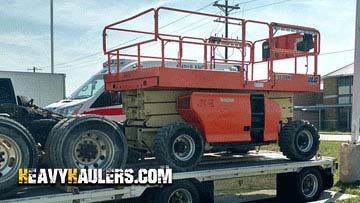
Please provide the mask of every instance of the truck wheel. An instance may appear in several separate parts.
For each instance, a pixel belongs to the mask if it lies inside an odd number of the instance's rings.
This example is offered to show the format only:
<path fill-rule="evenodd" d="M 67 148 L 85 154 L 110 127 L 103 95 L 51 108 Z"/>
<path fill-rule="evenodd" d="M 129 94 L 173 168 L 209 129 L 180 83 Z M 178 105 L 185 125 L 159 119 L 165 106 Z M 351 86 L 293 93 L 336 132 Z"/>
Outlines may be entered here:
<path fill-rule="evenodd" d="M 2 191 L 2 196 L 14 187 L 18 185 L 18 168 L 36 168 L 38 163 L 38 154 L 36 148 L 36 144 L 33 138 L 28 130 L 23 126 L 19 123 L 11 119 L 3 117 L 0 117 L 0 187 Z"/>
<path fill-rule="evenodd" d="M 160 203 L 171 203 L 175 202 L 188 203 L 199 203 L 200 201 L 198 190 L 196 188 L 190 181 L 183 181 L 175 182 L 171 185 L 165 186 L 163 188 L 159 189 L 155 195 L 154 200 L 153 202 Z"/>
<path fill-rule="evenodd" d="M 293 173 L 279 174 L 277 177 L 277 197 L 280 202 L 289 202 L 300 203 L 314 201 L 318 199 L 320 195 L 323 190 L 323 181 L 319 169 L 315 168 L 304 168 L 298 173 Z"/>
<path fill-rule="evenodd" d="M 195 128 L 188 124 L 182 123 L 173 123 L 175 124 L 170 124 L 160 129 L 160 130 L 154 139 L 154 150 L 155 156 L 158 161 L 163 164 L 167 164 L 173 169 L 177 171 L 184 171 L 188 170 L 192 168 L 200 161 L 203 154 L 204 148 L 204 141 L 202 136 L 200 132 Z"/>
<path fill-rule="evenodd" d="M 281 130 L 279 139 L 279 143 L 280 149 L 286 157 L 292 160 L 298 161 L 302 161 L 309 160 L 316 155 L 318 151 L 320 142 L 319 138 L 320 138 L 319 134 L 316 128 L 312 124 L 307 121 L 300 120 L 298 121 L 291 121 L 284 126 Z"/>
<path fill-rule="evenodd" d="M 96 116 L 84 116 L 72 119 L 68 121 L 59 128 L 60 134 L 60 139 L 58 140 L 57 155 L 57 159 L 62 168 L 70 168 L 101 169 L 105 170 L 111 168 L 123 168 L 125 165 L 128 152 L 128 149 L 125 136 L 116 124 L 104 118 Z"/>
<path fill-rule="evenodd" d="M 58 133 L 61 126 L 69 120 L 71 118 L 65 118 L 61 120 L 51 129 L 51 130 L 46 140 L 45 147 L 45 151 L 46 161 L 45 161 L 47 166 L 52 168 L 56 168 L 57 161 L 56 161 L 55 157 L 56 153 L 54 153 L 56 150 L 58 140 L 60 137 Z"/>

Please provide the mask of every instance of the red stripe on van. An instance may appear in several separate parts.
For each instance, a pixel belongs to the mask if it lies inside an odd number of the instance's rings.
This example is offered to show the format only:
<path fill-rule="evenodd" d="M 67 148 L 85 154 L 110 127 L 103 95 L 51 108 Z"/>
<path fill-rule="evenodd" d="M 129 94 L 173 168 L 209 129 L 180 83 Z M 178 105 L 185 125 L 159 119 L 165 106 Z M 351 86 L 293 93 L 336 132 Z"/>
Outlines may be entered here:
<path fill-rule="evenodd" d="M 121 108 L 109 108 L 105 109 L 99 109 L 87 111 L 82 114 L 87 114 L 104 115 L 108 115 L 106 116 L 115 115 L 123 115 L 123 109 Z"/>

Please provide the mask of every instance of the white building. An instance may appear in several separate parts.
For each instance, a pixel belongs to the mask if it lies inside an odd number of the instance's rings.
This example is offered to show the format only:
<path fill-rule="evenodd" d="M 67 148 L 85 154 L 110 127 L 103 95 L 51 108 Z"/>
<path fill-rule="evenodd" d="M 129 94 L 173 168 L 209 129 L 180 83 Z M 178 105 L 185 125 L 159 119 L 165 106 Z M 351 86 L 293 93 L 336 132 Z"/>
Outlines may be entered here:
<path fill-rule="evenodd" d="M 0 71 L 0 78 L 11 78 L 15 91 L 15 95 L 20 95 L 35 99 L 33 103 L 41 107 L 45 107 L 47 105 L 65 98 L 65 74 L 36 73 L 30 72 L 22 72 L 4 71 Z"/>

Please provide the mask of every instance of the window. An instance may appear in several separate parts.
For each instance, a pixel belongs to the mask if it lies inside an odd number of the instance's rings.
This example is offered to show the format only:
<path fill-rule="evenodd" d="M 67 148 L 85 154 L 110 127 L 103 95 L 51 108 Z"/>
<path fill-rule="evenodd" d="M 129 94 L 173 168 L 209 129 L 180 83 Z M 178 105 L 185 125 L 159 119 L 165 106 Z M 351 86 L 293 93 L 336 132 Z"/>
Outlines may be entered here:
<path fill-rule="evenodd" d="M 350 76 L 346 76 L 348 77 L 340 77 L 337 79 L 338 91 L 338 104 L 351 104 L 352 100 L 352 88 L 353 78 Z"/>
<path fill-rule="evenodd" d="M 16 101 L 13 89 L 12 84 L 10 79 L 0 79 L 0 104 L 4 104 L 8 103 L 12 104 L 16 104 Z"/>
<path fill-rule="evenodd" d="M 99 74 L 100 75 L 96 75 L 91 78 L 86 82 L 69 97 L 72 99 L 82 99 L 91 97 L 104 88 L 104 84 L 103 75 Z"/>
<path fill-rule="evenodd" d="M 105 91 L 100 95 L 92 105 L 91 108 L 97 108 L 110 106 L 123 104 L 122 103 L 121 96 L 121 93 L 119 92 L 115 92 Z"/>

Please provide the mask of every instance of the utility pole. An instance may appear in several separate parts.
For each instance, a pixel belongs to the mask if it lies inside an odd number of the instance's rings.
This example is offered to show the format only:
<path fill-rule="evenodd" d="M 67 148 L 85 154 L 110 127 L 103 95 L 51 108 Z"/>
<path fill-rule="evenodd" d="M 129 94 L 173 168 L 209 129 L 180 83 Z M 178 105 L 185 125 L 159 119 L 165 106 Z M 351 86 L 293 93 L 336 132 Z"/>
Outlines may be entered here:
<path fill-rule="evenodd" d="M 352 143 L 357 143 L 359 139 L 360 115 L 360 106 L 357 101 L 360 101 L 360 95 L 358 91 L 360 90 L 360 35 L 360 1 L 358 0 L 357 1 L 356 17 L 355 36 L 355 41 L 354 62 L 353 90 L 352 103 Z"/>
<path fill-rule="evenodd" d="M 36 73 L 37 70 L 43 70 L 34 66 L 33 68 L 29 68 L 26 70 L 32 70 L 34 74 L 35 73 Z"/>
<path fill-rule="evenodd" d="M 354 65 L 353 87 L 352 104 L 352 136 L 351 143 L 342 143 L 340 151 L 340 180 L 345 183 L 353 183 L 360 180 L 360 163 L 359 159 L 360 155 L 360 144 L 358 143 L 359 139 L 360 115 L 360 106 L 358 102 L 360 101 L 360 93 L 359 95 L 360 87 L 360 0 L 357 0 L 356 6 L 355 39 Z"/>
<path fill-rule="evenodd" d="M 54 44 L 53 27 L 53 0 L 50 0 L 50 36 L 51 40 L 50 38 L 51 44 L 51 73 L 54 74 Z"/>
<path fill-rule="evenodd" d="M 219 8 L 224 14 L 224 16 L 228 17 L 229 16 L 231 11 L 235 10 L 240 9 L 239 4 L 235 4 L 234 6 L 230 6 L 228 3 L 228 0 L 225 0 L 225 4 L 219 4 L 218 1 L 215 1 L 213 5 L 214 6 Z M 214 22 L 225 23 L 225 38 L 228 38 L 228 25 L 233 23 L 229 23 L 228 19 L 226 17 L 225 20 L 216 19 Z M 228 49 L 229 48 L 225 47 L 225 59 L 228 59 Z"/>

